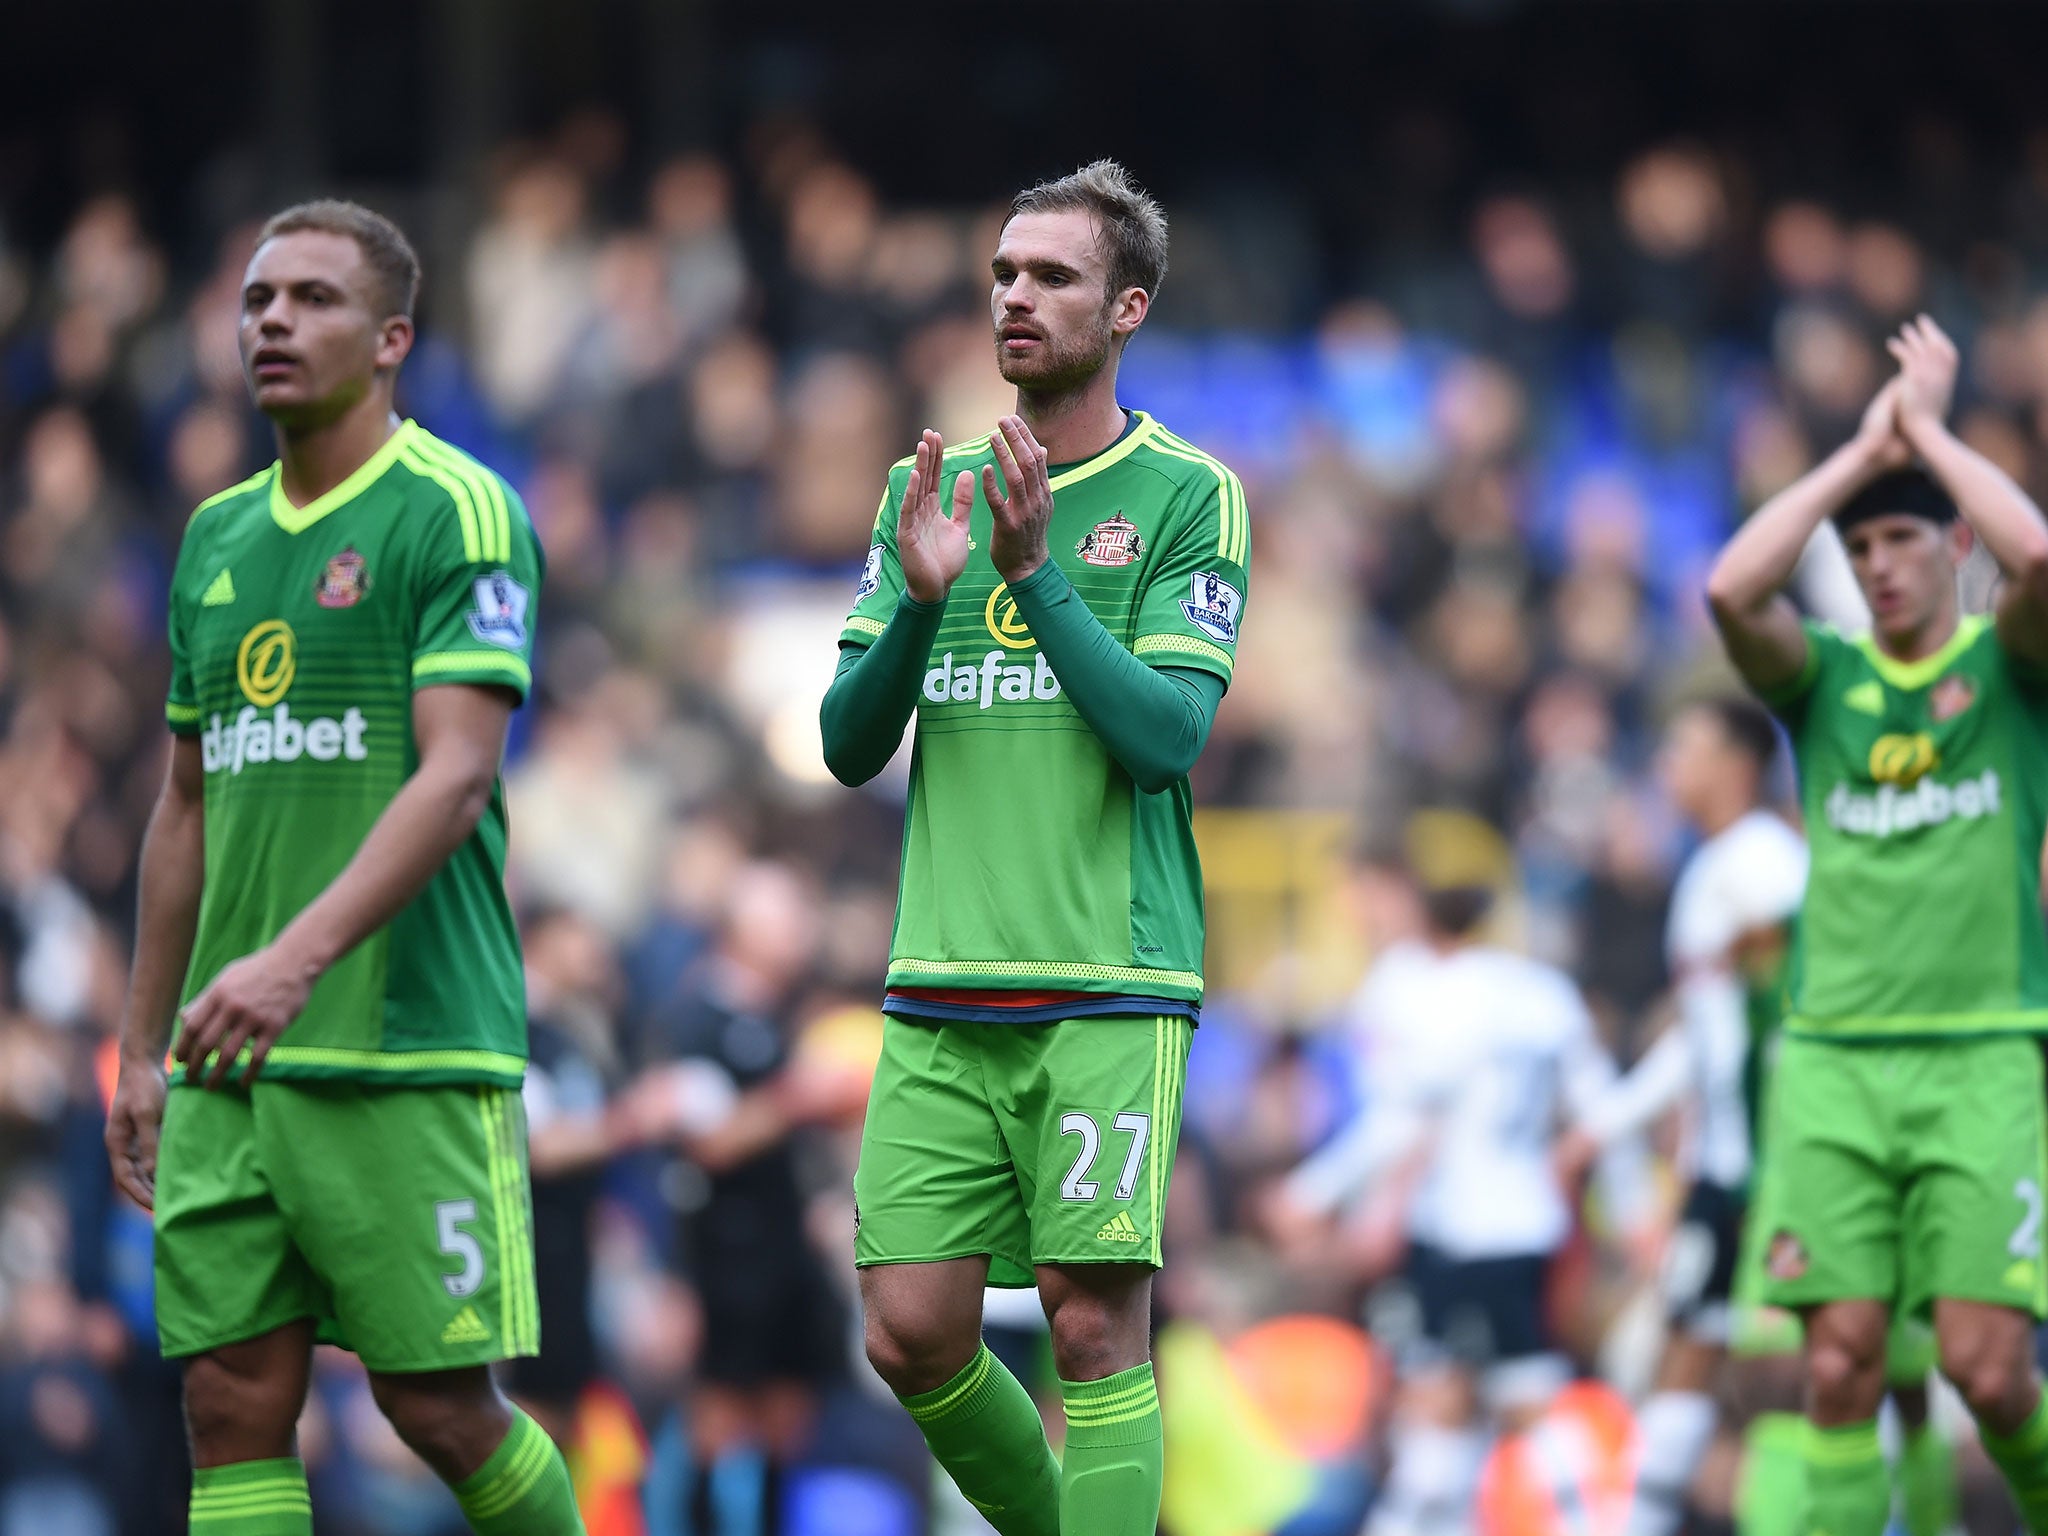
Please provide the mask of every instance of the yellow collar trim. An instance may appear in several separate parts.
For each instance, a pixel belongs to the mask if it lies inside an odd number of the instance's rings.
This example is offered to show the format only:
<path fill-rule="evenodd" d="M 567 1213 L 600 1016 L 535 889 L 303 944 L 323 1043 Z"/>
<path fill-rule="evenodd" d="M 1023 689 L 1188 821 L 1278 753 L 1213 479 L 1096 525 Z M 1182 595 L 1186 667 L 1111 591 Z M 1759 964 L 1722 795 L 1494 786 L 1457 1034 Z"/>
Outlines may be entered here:
<path fill-rule="evenodd" d="M 270 511 L 274 520 L 286 533 L 298 534 L 365 492 L 393 466 L 401 452 L 421 433 L 414 421 L 407 418 L 374 454 L 337 486 L 302 507 L 293 506 L 283 491 L 281 465 L 271 483 Z"/>
<path fill-rule="evenodd" d="M 1929 685 L 1983 634 L 1991 621 L 1986 615 L 1963 616 L 1951 637 L 1935 652 L 1910 663 L 1885 654 L 1871 635 L 1860 636 L 1856 642 L 1880 677 L 1891 686 L 1902 691 L 1915 691 Z"/>
<path fill-rule="evenodd" d="M 1056 491 L 1100 472 L 1114 465 L 1150 439 L 1157 429 L 1157 423 L 1145 412 L 1137 410 L 1138 425 L 1120 440 L 1100 454 L 1052 477 L 1049 482 L 1050 489 Z"/>

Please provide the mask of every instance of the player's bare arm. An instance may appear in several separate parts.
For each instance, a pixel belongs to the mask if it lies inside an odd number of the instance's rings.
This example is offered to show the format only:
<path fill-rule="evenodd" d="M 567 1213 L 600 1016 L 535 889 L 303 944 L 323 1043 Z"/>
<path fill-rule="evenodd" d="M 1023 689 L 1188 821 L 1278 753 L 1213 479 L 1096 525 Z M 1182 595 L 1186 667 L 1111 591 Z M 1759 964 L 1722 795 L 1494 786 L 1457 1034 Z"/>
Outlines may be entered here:
<path fill-rule="evenodd" d="M 1706 597 L 1737 672 L 1754 688 L 1767 691 L 1795 679 L 1806 666 L 1808 646 L 1797 609 L 1785 591 L 1812 536 L 1821 525 L 1875 477 L 1906 465 L 1911 452 L 1896 423 L 1901 383 L 1894 378 L 1872 399 L 1854 436 L 1819 465 L 1765 503 L 1742 526 L 1721 553 L 1708 580 Z"/>
<path fill-rule="evenodd" d="M 1028 578 L 1049 559 L 1047 535 L 1054 504 L 1049 482 L 1048 452 L 1037 440 L 1020 415 L 1003 416 L 991 440 L 996 462 L 982 468 L 982 489 L 993 516 L 990 558 L 1005 581 L 1013 584 Z"/>
<path fill-rule="evenodd" d="M 1998 633 L 2007 650 L 2037 665 L 2048 666 L 2048 522 L 2028 495 L 1994 464 L 1954 435 L 1945 423 L 1960 363 L 1956 346 L 1931 318 L 1923 315 L 1908 324 L 1887 345 L 1900 367 L 1899 431 L 1955 501 L 1960 512 L 1996 560 L 2006 578 L 1997 606 Z"/>
<path fill-rule="evenodd" d="M 163 1065 L 176 1008 L 192 949 L 203 882 L 204 844 L 204 774 L 198 738 L 174 736 L 165 781 L 148 825 L 141 853 L 138 933 L 120 1039 L 121 1067 L 104 1134 L 118 1188 L 147 1210 L 153 1207 L 158 1142 L 167 1087 Z"/>
<path fill-rule="evenodd" d="M 244 1082 L 254 1081 L 273 1045 L 303 1009 L 315 983 L 332 964 L 390 921 L 427 883 L 470 836 L 488 806 L 502 758 L 513 703 L 510 695 L 494 687 L 458 684 L 421 689 L 413 697 L 412 718 L 420 763 L 376 821 L 358 851 L 335 879 L 268 946 L 229 965 L 186 1007 L 175 1055 L 193 1078 L 214 1058 L 205 1086 L 220 1087 L 245 1045 L 251 1051 Z"/>

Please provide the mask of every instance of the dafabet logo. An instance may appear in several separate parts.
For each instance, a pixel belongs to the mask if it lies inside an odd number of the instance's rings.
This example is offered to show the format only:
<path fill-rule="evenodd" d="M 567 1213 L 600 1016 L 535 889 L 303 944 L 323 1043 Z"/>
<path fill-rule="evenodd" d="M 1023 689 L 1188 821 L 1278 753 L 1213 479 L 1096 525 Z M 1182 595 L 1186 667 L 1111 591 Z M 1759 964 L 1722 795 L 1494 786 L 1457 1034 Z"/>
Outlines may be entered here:
<path fill-rule="evenodd" d="M 366 717 L 352 705 L 339 717 L 296 718 L 284 701 L 297 676 L 296 636 L 287 622 L 275 618 L 255 624 L 244 636 L 237 651 L 236 676 L 241 693 L 248 701 L 231 720 L 214 711 L 200 737 L 204 771 L 239 775 L 249 766 L 270 762 L 287 763 L 304 757 L 319 762 L 366 760 Z"/>

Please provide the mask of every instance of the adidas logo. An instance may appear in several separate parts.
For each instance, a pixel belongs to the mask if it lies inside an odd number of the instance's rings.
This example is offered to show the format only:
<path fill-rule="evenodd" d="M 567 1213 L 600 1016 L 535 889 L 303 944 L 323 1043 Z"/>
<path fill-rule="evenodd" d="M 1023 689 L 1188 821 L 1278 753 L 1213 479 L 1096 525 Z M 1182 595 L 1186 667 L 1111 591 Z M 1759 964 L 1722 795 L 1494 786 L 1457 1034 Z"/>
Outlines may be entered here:
<path fill-rule="evenodd" d="M 447 1326 L 441 1334 L 441 1343 L 451 1345 L 457 1345 L 488 1342 L 492 1336 L 473 1305 L 466 1305 Z"/>
<path fill-rule="evenodd" d="M 1104 1241 L 1137 1244 L 1145 1241 L 1143 1234 L 1139 1231 L 1128 1212 L 1120 1211 L 1096 1233 L 1097 1240 Z"/>
<path fill-rule="evenodd" d="M 1882 717 L 1885 710 L 1885 697 L 1882 685 L 1876 679 L 1869 679 L 1846 690 L 1841 699 L 1847 708 L 1870 715 Z"/>
<path fill-rule="evenodd" d="M 236 594 L 230 571 L 224 567 L 206 589 L 201 600 L 201 605 L 207 607 L 228 605 L 234 602 Z"/>

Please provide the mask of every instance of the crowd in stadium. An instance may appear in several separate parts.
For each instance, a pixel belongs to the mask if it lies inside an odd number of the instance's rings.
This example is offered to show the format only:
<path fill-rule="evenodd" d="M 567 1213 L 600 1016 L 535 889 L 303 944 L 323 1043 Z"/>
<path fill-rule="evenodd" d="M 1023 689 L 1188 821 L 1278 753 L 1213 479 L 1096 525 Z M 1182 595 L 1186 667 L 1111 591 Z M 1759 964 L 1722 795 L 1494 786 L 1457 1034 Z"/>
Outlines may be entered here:
<path fill-rule="evenodd" d="M 916 1432 L 881 1413 L 852 1328 L 849 1177 L 892 910 L 903 771 L 853 794 L 824 773 L 815 719 L 886 472 L 929 423 L 959 441 L 1010 407 L 991 363 L 984 274 L 1000 208 L 892 205 L 814 129 L 765 122 L 739 152 L 640 166 L 615 121 L 590 112 L 493 156 L 460 238 L 428 240 L 424 325 L 399 395 L 405 412 L 502 471 L 521 491 L 548 555 L 537 685 L 505 767 L 536 1044 L 530 1107 L 546 1353 L 512 1382 L 580 1456 L 591 1507 L 646 1480 L 655 1536 L 747 1497 L 685 1467 L 767 1451 L 811 1467 L 783 1493 L 789 1530 L 858 1507 L 880 1536 L 934 1496 Z M 2019 245 L 2048 209 L 2047 159 L 1959 243 L 1932 244 L 1910 195 L 1847 209 L 1694 143 L 1648 146 L 1593 196 L 1484 194 L 1432 239 L 1326 262 L 1308 221 L 1174 200 L 1174 267 L 1124 370 L 1124 396 L 1237 468 L 1252 505 L 1256 621 L 1194 786 L 1200 805 L 1340 813 L 1384 847 L 1421 807 L 1465 811 L 1508 850 L 1516 940 L 1577 978 L 1615 1055 L 1631 1059 L 1658 1025 L 1663 908 L 1687 837 L 1651 771 L 1657 734 L 1679 700 L 1730 687 L 1698 597 L 1706 564 L 1736 521 L 1848 434 L 1885 373 L 1884 333 L 1930 308 L 1965 347 L 1960 434 L 2039 494 L 2048 428 L 2048 318 Z M 159 1532 L 182 1506 L 176 1375 L 152 1354 L 147 1218 L 112 1195 L 99 1133 L 134 913 L 137 844 L 164 765 L 164 586 L 189 509 L 271 458 L 267 429 L 247 408 L 233 327 L 258 206 L 213 223 L 112 186 L 84 199 L 53 245 L 13 241 L 0 203 L 0 1308 L 0 1536 Z M 1276 1263 L 1257 1220 L 1266 1188 L 1336 1127 L 1348 1092 L 1337 1003 L 1304 1004 L 1283 959 L 1210 998 L 1196 1046 L 1162 1300 L 1188 1381 L 1262 1317 L 1354 1303 L 1321 1267 Z M 374 1413 L 360 1372 L 326 1354 L 303 1436 L 324 1532 L 432 1536 L 462 1529 L 452 1502 Z M 705 1097 L 775 1082 L 783 1115 L 761 1145 L 737 1151 L 700 1132 Z M 1650 1244 L 1613 1231 L 1572 1337 L 1594 1364 L 1613 1293 L 1645 1278 Z M 1330 1508 L 1363 1497 L 1375 1386 L 1362 1375 L 1348 1436 L 1319 1448 Z M 1333 269 L 1308 327 L 1245 330 L 1266 286 Z M 728 1382 L 773 1350 L 805 1389 L 777 1402 L 696 1389 L 722 1348 Z M 804 1329 L 751 1317 L 733 1276 L 779 1269 L 809 1302 Z M 1168 1528 L 1201 1536 L 1197 1458 L 1169 1471 Z M 1332 876 L 1309 896 L 1342 907 L 1370 946 L 1371 878 Z M 1854 602 L 1826 567 L 1807 586 L 1815 608 Z M 1011 1330 L 1019 1360 L 1038 1348 L 1028 1315 Z"/>

